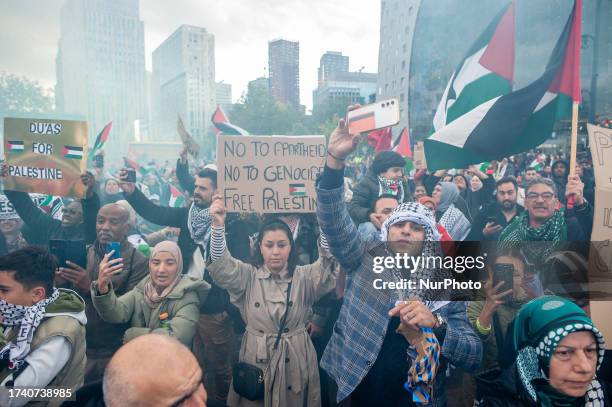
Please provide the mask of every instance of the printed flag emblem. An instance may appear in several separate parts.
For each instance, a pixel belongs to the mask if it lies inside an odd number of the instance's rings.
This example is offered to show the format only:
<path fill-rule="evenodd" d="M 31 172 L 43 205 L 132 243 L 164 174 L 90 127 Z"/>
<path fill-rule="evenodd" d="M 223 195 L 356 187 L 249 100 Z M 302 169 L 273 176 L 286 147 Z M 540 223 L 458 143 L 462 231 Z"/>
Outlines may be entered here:
<path fill-rule="evenodd" d="M 64 146 L 63 153 L 64 157 L 67 158 L 78 159 L 82 159 L 83 155 L 83 149 L 82 147 L 72 146 Z"/>
<path fill-rule="evenodd" d="M 289 184 L 289 192 L 291 196 L 305 196 L 306 192 L 305 184 Z"/>
<path fill-rule="evenodd" d="M 19 152 L 23 152 L 25 148 L 24 146 L 24 142 L 22 141 L 8 141 L 7 144 L 8 148 L 8 152 L 12 153 Z"/>

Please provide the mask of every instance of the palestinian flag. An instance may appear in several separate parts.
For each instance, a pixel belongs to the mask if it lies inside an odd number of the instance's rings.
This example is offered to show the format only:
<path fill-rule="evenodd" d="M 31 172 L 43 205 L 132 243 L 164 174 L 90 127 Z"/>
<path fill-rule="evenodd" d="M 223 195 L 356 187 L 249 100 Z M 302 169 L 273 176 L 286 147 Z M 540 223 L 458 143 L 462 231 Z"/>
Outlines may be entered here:
<path fill-rule="evenodd" d="M 230 123 L 228 118 L 220 106 L 217 107 L 211 118 L 211 120 L 215 128 L 215 135 L 222 133 L 226 135 L 250 135 L 247 131 L 241 128 Z"/>
<path fill-rule="evenodd" d="M 38 205 L 39 208 L 56 219 L 61 219 L 61 209 L 64 207 L 62 197 L 50 195 L 46 195 L 43 199 Z"/>
<path fill-rule="evenodd" d="M 171 207 L 183 207 L 185 202 L 185 200 L 183 195 L 176 187 L 172 186 L 170 186 L 171 198 L 170 196 L 169 205 Z"/>
<path fill-rule="evenodd" d="M 149 171 L 146 167 L 142 166 L 135 161 L 127 157 L 124 157 L 124 162 L 126 167 L 128 167 L 132 168 L 138 172 L 141 176 L 147 175 Z"/>
<path fill-rule="evenodd" d="M 112 124 L 110 121 L 102 130 L 97 136 L 93 147 L 89 153 L 89 160 L 93 160 L 93 157 L 99 153 L 103 148 L 108 140 L 108 139 Z"/>
<path fill-rule="evenodd" d="M 580 101 L 579 68 L 581 0 L 576 0 L 574 8 L 552 53 L 543 75 L 531 84 L 522 89 L 493 97 L 471 108 L 436 131 L 430 138 L 425 140 L 425 152 L 429 170 L 454 167 L 463 168 L 470 164 L 506 157 L 536 147 L 546 140 L 551 134 L 555 121 L 570 116 L 572 100 Z M 505 16 L 500 22 L 498 29 L 504 26 Z M 501 61 L 495 58 L 495 63 Z"/>
<path fill-rule="evenodd" d="M 305 184 L 289 184 L 289 190 L 290 196 L 305 196 L 306 192 Z"/>
<path fill-rule="evenodd" d="M 375 152 L 387 151 L 387 150 L 391 149 L 392 136 L 392 132 L 391 127 L 388 127 L 370 132 L 367 137 L 368 142 L 375 150 Z"/>
<path fill-rule="evenodd" d="M 515 6 L 513 1 L 496 16 L 472 46 L 453 74 L 443 94 L 433 120 L 433 135 L 424 141 L 427 166 L 429 170 L 448 168 L 464 168 L 468 165 L 485 161 L 486 159 L 472 152 L 464 151 L 463 145 L 468 134 L 466 129 L 456 128 L 466 114 L 479 106 L 493 103 L 497 98 L 510 92 L 514 78 L 515 24 L 514 20 Z"/>
<path fill-rule="evenodd" d="M 410 141 L 409 135 L 405 126 L 399 136 L 398 142 L 392 150 L 399 154 L 403 157 L 412 160 L 413 156 Z"/>
<path fill-rule="evenodd" d="M 23 152 L 25 149 L 24 142 L 22 141 L 7 141 L 7 149 L 6 147 L 7 152 L 12 153 L 16 153 Z"/>
<path fill-rule="evenodd" d="M 82 159 L 83 157 L 83 147 L 73 146 L 64 146 L 63 153 L 63 154 L 65 158 L 78 159 Z"/>
<path fill-rule="evenodd" d="M 544 155 L 537 155 L 535 159 L 531 162 L 528 168 L 533 168 L 537 171 L 542 171 L 544 164 L 546 156 Z"/>

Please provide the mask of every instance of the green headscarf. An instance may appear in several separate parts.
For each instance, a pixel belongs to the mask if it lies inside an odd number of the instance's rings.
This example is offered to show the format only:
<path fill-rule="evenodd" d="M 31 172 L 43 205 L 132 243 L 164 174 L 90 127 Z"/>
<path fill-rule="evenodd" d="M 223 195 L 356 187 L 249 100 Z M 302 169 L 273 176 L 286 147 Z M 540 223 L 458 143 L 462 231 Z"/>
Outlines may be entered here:
<path fill-rule="evenodd" d="M 600 384 L 594 379 L 588 389 L 584 400 L 565 395 L 551 387 L 548 383 L 550 360 L 558 345 L 568 334 L 578 331 L 591 331 L 596 339 L 598 353 L 597 370 L 601 367 L 605 350 L 604 338 L 592 321 L 581 308 L 569 300 L 556 296 L 543 296 L 527 303 L 520 310 L 515 320 L 513 335 L 513 347 L 517 354 L 516 364 L 521 382 L 532 399 L 544 406 L 573 405 L 580 401 L 582 405 L 585 400 L 595 406 L 598 400 L 604 400 Z"/>

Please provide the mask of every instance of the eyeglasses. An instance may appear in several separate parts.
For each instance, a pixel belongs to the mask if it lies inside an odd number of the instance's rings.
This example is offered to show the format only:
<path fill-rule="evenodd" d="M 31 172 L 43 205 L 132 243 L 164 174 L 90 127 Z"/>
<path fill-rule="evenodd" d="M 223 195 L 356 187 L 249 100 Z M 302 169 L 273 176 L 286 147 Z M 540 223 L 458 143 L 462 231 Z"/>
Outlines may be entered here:
<path fill-rule="evenodd" d="M 554 195 L 553 193 L 547 192 L 539 194 L 534 192 L 529 192 L 531 193 L 526 194 L 526 199 L 528 199 L 534 201 L 538 199 L 538 197 L 540 197 L 545 201 L 549 201 L 553 199 Z"/>

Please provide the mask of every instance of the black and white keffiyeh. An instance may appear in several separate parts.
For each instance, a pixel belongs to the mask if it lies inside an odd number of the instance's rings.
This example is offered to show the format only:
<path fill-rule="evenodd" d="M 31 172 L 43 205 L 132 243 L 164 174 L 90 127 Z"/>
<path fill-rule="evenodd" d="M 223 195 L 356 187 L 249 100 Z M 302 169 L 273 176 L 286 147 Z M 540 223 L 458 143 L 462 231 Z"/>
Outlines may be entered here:
<path fill-rule="evenodd" d="M 407 202 L 399 205 L 384 223 L 381 229 L 381 242 L 388 242 L 388 236 L 389 228 L 398 223 L 407 221 L 420 225 L 424 228 L 424 239 L 421 253 L 419 254 L 423 259 L 434 258 L 442 255 L 440 244 L 440 235 L 438 231 L 433 212 L 423 205 L 415 202 Z M 449 295 L 442 290 L 429 290 L 418 289 L 414 290 L 397 290 L 398 296 L 398 300 L 404 300 L 415 297 L 419 298 L 427 304 L 432 303 L 442 298 L 448 299 Z M 448 270 L 425 266 L 421 262 L 417 269 L 410 271 L 410 279 L 415 281 L 424 280 L 441 281 L 452 276 Z M 392 271 L 394 278 L 399 281 L 408 276 L 402 274 L 400 270 L 395 267 Z M 386 254 L 393 257 L 393 253 L 389 252 Z"/>
<path fill-rule="evenodd" d="M 188 227 L 191 237 L 196 243 L 206 247 L 210 238 L 212 219 L 209 208 L 201 208 L 192 203 L 188 213 Z"/>
<path fill-rule="evenodd" d="M 18 327 L 19 331 L 18 335 L 16 339 L 7 343 L 0 351 L 0 360 L 8 359 L 10 369 L 18 369 L 23 363 L 29 352 L 34 333 L 41 322 L 45 314 L 47 306 L 55 301 L 59 296 L 59 291 L 56 287 L 51 296 L 29 307 L 11 304 L 3 300 L 0 300 L 0 313 L 3 317 L 2 325 L 5 327 Z"/>

